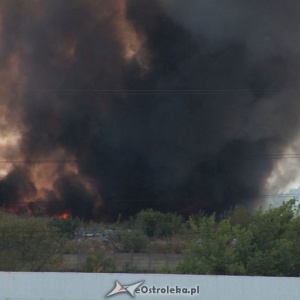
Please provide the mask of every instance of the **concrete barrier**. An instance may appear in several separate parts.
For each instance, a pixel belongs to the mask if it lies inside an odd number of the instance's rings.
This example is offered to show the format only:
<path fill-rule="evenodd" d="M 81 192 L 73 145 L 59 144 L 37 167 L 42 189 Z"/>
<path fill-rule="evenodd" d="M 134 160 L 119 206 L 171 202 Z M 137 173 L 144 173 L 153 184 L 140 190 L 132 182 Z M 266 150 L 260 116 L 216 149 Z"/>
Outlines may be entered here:
<path fill-rule="evenodd" d="M 115 253 L 110 255 L 116 263 L 117 271 L 121 271 L 133 269 L 133 270 L 148 271 L 155 271 L 165 267 L 170 268 L 174 268 L 182 261 L 183 261 L 185 256 L 182 254 L 164 254 L 130 253 Z M 64 256 L 64 266 L 67 271 L 76 271 L 80 270 L 86 259 L 86 255 L 68 254 Z"/>

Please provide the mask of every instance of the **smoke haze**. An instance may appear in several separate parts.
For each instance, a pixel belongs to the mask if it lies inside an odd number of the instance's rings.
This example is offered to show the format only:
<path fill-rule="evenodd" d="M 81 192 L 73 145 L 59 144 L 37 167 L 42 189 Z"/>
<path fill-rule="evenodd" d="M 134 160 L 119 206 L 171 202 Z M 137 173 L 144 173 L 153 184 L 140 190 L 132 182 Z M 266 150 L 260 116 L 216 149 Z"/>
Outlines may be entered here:
<path fill-rule="evenodd" d="M 186 214 L 202 210 L 220 212 L 241 202 L 251 209 L 263 200 L 260 196 L 269 188 L 284 189 L 297 175 L 294 165 L 284 164 L 277 155 L 287 153 L 297 153 L 300 124 L 299 115 L 300 110 L 298 84 L 300 72 L 300 4 L 294 0 L 280 1 L 244 1 L 152 0 L 91 0 L 35 1 L 1 0 L 0 6 L 0 204 L 8 207 L 36 203 L 44 207 L 50 215 L 66 211 L 85 219 L 132 215 L 141 209 L 150 207 L 164 211 L 175 211 Z"/>

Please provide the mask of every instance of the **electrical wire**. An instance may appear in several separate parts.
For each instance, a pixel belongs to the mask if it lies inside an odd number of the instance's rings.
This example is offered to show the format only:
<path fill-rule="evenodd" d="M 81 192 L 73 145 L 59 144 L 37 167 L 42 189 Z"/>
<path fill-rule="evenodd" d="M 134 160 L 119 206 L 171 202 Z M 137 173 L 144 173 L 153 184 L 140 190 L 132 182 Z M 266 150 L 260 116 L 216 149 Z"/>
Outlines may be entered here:
<path fill-rule="evenodd" d="M 240 94 L 259 94 L 279 92 L 300 92 L 300 89 L 290 89 L 286 88 L 276 89 L 269 88 L 271 89 L 27 89 L 27 91 L 32 92 L 54 93 L 73 94 L 91 93 L 102 94 L 128 94 L 143 95 L 148 94 L 153 95 L 157 94 L 162 95 L 178 94 L 187 95 L 217 95 Z"/>
<path fill-rule="evenodd" d="M 55 164 L 78 163 L 91 162 L 96 163 L 105 163 L 108 161 L 105 159 L 37 159 L 27 160 L 9 159 L 4 160 L 0 160 L 0 164 L 14 163 L 15 164 Z M 258 155 L 247 155 L 239 157 L 239 160 L 264 160 L 295 159 L 300 159 L 300 154 L 297 153 L 293 154 L 280 154 Z M 202 159 L 206 161 L 211 161 L 209 160 L 218 161 L 225 161 L 232 160 L 232 158 L 224 157 L 219 158 L 217 157 L 212 158 L 203 155 L 198 157 L 171 157 L 173 156 L 164 157 L 150 158 L 145 160 L 154 161 L 162 161 L 179 160 L 177 161 L 184 160 L 200 160 Z M 124 159 L 120 159 L 116 158 L 112 160 L 117 162 L 126 160 Z M 140 159 L 128 159 L 125 161 L 140 161 Z"/>

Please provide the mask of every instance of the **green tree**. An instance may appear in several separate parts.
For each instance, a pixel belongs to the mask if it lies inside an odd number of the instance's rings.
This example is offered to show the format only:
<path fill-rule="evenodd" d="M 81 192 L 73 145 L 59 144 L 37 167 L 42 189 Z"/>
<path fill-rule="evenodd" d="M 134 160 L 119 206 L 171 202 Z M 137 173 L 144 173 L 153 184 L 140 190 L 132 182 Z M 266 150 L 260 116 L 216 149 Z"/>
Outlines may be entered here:
<path fill-rule="evenodd" d="M 197 233 L 198 239 L 191 244 L 188 255 L 186 260 L 178 266 L 177 270 L 179 273 L 202 274 L 226 274 L 230 275 L 235 274 L 246 274 L 245 259 L 246 253 L 250 253 L 251 232 L 245 229 L 243 229 L 238 225 L 232 226 L 228 218 L 218 223 L 213 214 L 213 216 L 194 219 L 191 217 L 189 221 L 193 230 Z"/>
<path fill-rule="evenodd" d="M 29 217 L 25 218 L 7 214 L 2 212 L 0 215 L 0 266 L 1 270 L 10 271 L 32 271 L 53 270 L 59 259 L 60 250 L 63 246 L 65 239 L 59 236 L 57 231 L 48 227 L 46 219 L 34 217 Z"/>
<path fill-rule="evenodd" d="M 165 214 L 151 209 L 146 209 L 148 210 L 143 210 L 136 215 L 137 222 L 144 234 L 150 237 L 168 237 L 174 234 L 179 232 L 182 224 L 182 221 L 180 217 L 174 214 L 169 213 Z"/>
<path fill-rule="evenodd" d="M 287 229 L 287 231 L 285 235 L 286 240 L 290 241 L 292 242 L 289 249 L 289 257 L 285 258 L 289 261 L 288 266 L 290 266 L 289 272 L 288 276 L 295 276 L 299 277 L 300 275 L 300 234 L 299 236 L 300 230 L 300 217 L 297 213 L 289 225 Z M 285 252 L 285 256 L 287 256 L 287 252 Z"/>
<path fill-rule="evenodd" d="M 145 251 L 149 243 L 149 240 L 142 232 L 138 231 L 134 231 L 136 232 L 127 233 L 122 235 L 121 238 L 121 243 L 123 247 L 123 251 L 126 252 L 131 252 L 139 253 Z"/>
<path fill-rule="evenodd" d="M 300 276 L 300 222 L 299 211 L 294 199 L 280 205 L 280 207 L 272 208 L 266 211 L 258 210 L 254 212 L 245 225 L 240 222 L 234 222 L 231 215 L 217 223 L 215 216 L 196 218 L 191 216 L 190 221 L 191 228 L 198 236 L 198 240 L 192 242 L 189 248 L 187 259 L 177 268 L 177 272 L 184 273 L 206 274 L 253 275 L 276 276 Z"/>
<path fill-rule="evenodd" d="M 251 220 L 251 213 L 242 205 L 237 205 L 229 215 L 230 223 L 233 225 L 239 225 L 242 227 L 246 227 L 250 224 Z"/>
<path fill-rule="evenodd" d="M 73 218 L 74 217 L 68 217 L 64 219 L 59 218 L 55 217 L 56 218 L 52 218 L 48 223 L 49 228 L 52 229 L 56 230 L 60 235 L 60 236 L 64 236 L 69 238 L 73 238 L 80 225 L 80 221 L 77 217 Z"/>
<path fill-rule="evenodd" d="M 271 208 L 265 212 L 259 210 L 254 213 L 251 223 L 249 227 L 253 235 L 253 239 L 252 242 L 254 250 L 253 255 L 249 257 L 247 269 L 248 269 L 248 274 L 253 275 L 278 276 L 292 276 L 297 273 L 295 261 L 299 259 L 299 254 L 293 250 L 295 250 L 295 236 L 292 232 L 295 228 L 296 217 L 295 204 L 295 200 L 290 200 L 279 207 Z"/>

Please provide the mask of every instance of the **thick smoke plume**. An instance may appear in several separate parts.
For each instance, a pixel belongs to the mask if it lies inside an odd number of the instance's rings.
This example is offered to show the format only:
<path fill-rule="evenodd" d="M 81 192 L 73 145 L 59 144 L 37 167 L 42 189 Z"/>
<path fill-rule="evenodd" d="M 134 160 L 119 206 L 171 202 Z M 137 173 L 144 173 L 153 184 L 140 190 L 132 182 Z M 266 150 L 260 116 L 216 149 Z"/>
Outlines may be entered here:
<path fill-rule="evenodd" d="M 0 5 L 0 203 L 6 207 L 41 207 L 51 214 L 67 211 L 82 218 L 114 217 L 119 214 L 128 216 L 146 207 L 186 214 L 202 210 L 220 212 L 241 202 L 251 208 L 258 203 L 269 184 L 282 188 L 293 178 L 284 179 L 281 173 L 276 177 L 280 159 L 272 159 L 288 151 L 297 151 L 297 141 L 300 125 L 299 113 L 300 109 L 298 88 L 300 71 L 300 4 L 293 0 L 273 1 L 169 0 L 89 0 L 37 1 L 1 0 Z"/>

